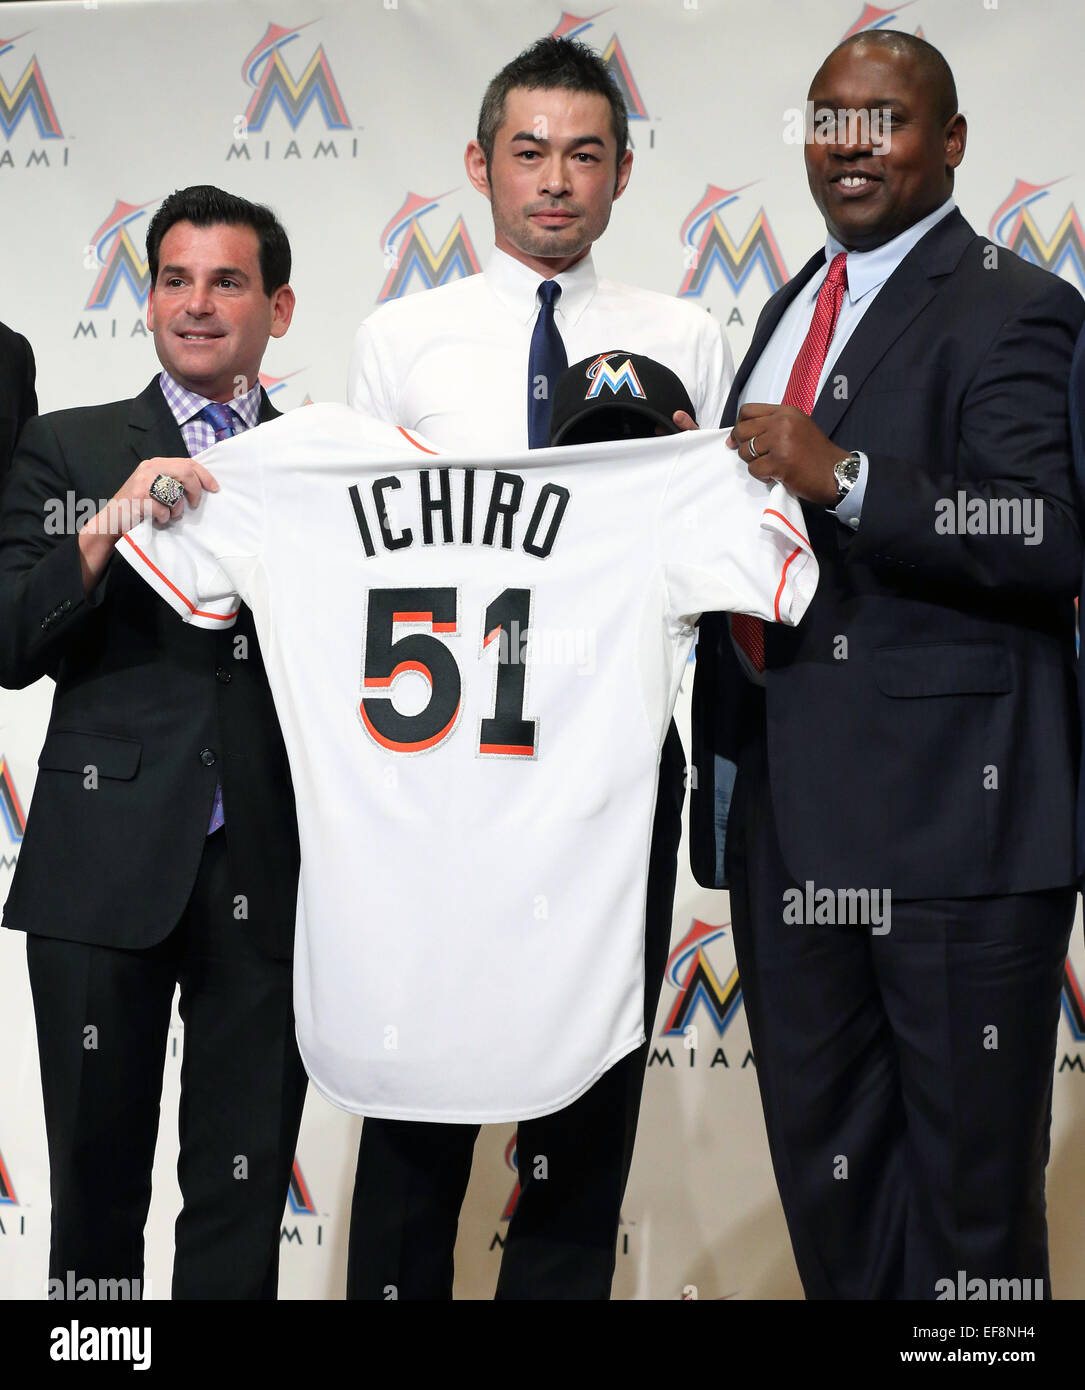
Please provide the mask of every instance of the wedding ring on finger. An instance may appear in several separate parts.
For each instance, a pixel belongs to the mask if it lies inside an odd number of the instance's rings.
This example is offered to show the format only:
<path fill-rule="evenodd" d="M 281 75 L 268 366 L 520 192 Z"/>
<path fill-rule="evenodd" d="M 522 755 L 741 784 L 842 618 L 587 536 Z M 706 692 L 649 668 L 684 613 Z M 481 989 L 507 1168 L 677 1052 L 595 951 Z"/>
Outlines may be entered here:
<path fill-rule="evenodd" d="M 748 442 L 750 452 L 751 460 L 753 460 L 760 456 L 755 447 L 755 442 L 756 436 L 753 436 Z"/>
<path fill-rule="evenodd" d="M 158 474 L 152 483 L 149 489 L 150 496 L 171 510 L 184 495 L 183 485 L 177 480 L 169 475 Z"/>

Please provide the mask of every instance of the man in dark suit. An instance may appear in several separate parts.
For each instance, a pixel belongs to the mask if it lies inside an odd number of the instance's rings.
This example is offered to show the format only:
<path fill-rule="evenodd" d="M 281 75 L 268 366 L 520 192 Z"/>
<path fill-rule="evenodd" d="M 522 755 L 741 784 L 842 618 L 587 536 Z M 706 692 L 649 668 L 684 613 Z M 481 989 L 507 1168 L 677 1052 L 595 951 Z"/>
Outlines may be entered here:
<path fill-rule="evenodd" d="M 35 391 L 35 362 L 29 342 L 20 334 L 0 322 L 0 485 L 6 475 L 16 442 L 26 421 L 37 414 L 37 401 Z"/>
<path fill-rule="evenodd" d="M 1061 976 L 1074 909 L 1074 801 L 1078 746 L 1073 681 L 1073 597 L 1081 576 L 1082 546 L 1071 471 L 1065 395 L 1071 356 L 1085 308 L 1072 287 L 976 236 L 952 204 L 953 176 L 964 155 L 966 128 L 949 68 L 937 50 L 909 35 L 883 31 L 860 34 L 831 53 L 811 85 L 813 131 L 804 150 L 809 181 L 830 241 L 765 307 L 724 415 L 740 460 L 758 477 L 776 477 L 800 496 L 821 571 L 818 593 L 798 629 L 703 626 L 695 696 L 694 864 L 701 881 L 717 882 L 723 829 L 735 942 L 774 1166 L 801 1277 L 808 1297 L 934 1298 L 958 1279 L 1030 1279 L 1029 1296 L 1049 1296 L 1044 1187 Z M 728 823 L 723 806 L 732 764 L 738 768 Z M 755 677 L 740 687 L 735 651 Z"/>
<path fill-rule="evenodd" d="M 216 482 L 191 456 L 219 439 L 276 416 L 257 379 L 268 338 L 286 333 L 294 306 L 287 235 L 270 210 L 209 187 L 194 187 L 169 196 L 149 224 L 149 323 L 163 370 L 136 399 L 48 415 L 29 423 L 14 459 L 0 518 L 0 682 L 17 689 L 49 674 L 57 686 L 26 831 L 5 911 L 5 925 L 26 931 L 44 1095 L 52 1194 L 51 1291 L 62 1296 L 68 1277 L 140 1281 L 166 1040 L 175 985 L 185 1026 L 179 1125 L 182 1210 L 176 1228 L 173 1297 L 275 1298 L 279 1233 L 306 1085 L 293 1036 L 291 957 L 299 854 L 292 791 L 284 748 L 248 609 L 229 633 L 209 634 L 183 624 L 112 554 L 118 537 L 149 508 L 165 524 Z"/>

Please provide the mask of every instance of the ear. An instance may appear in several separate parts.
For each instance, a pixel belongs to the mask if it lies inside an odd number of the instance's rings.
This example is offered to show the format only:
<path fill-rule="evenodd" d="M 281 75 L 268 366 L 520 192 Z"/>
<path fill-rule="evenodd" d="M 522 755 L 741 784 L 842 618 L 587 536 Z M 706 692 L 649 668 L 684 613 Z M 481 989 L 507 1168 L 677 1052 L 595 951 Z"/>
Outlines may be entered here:
<path fill-rule="evenodd" d="M 154 331 L 154 288 L 149 286 L 146 316 L 146 321 L 147 327 L 150 331 Z"/>
<path fill-rule="evenodd" d="M 276 290 L 271 297 L 272 320 L 270 330 L 270 336 L 276 338 L 282 337 L 289 327 L 296 302 L 294 293 L 290 285 L 283 285 Z"/>
<path fill-rule="evenodd" d="M 633 150 L 627 150 L 623 156 L 618 166 L 616 185 L 614 195 L 615 199 L 621 196 L 627 186 L 631 172 L 633 160 Z"/>
<path fill-rule="evenodd" d="M 464 158 L 465 168 L 469 179 L 474 188 L 490 200 L 491 195 L 489 179 L 487 171 L 485 154 L 478 140 L 471 140 L 466 149 Z"/>
<path fill-rule="evenodd" d="M 963 114 L 957 113 L 946 126 L 945 133 L 945 144 L 946 164 L 948 168 L 955 169 L 961 164 L 965 151 L 967 136 L 967 122 Z"/>

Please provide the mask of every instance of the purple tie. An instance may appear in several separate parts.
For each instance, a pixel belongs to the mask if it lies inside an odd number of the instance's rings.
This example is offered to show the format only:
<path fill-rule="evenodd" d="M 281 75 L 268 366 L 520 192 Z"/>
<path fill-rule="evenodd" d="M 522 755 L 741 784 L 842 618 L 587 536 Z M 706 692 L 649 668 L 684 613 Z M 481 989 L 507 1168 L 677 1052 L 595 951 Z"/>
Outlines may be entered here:
<path fill-rule="evenodd" d="M 232 409 L 223 403 L 210 402 L 198 412 L 198 417 L 210 424 L 214 431 L 215 442 L 219 442 L 240 432 L 242 427 Z"/>
<path fill-rule="evenodd" d="M 214 431 L 215 443 L 241 432 L 243 426 L 231 408 L 223 403 L 210 402 L 198 412 L 198 417 L 210 424 Z M 207 833 L 212 834 L 224 824 L 224 818 L 221 779 L 216 784 L 213 806 Z"/>

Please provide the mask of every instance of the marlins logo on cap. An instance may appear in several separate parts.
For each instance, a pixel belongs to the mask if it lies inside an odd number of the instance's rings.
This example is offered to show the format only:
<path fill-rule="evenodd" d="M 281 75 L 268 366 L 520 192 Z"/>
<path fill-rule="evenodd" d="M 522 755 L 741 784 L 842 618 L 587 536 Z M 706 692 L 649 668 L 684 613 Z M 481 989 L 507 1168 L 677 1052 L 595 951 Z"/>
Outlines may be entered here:
<path fill-rule="evenodd" d="M 680 409 L 694 417 L 694 409 L 685 386 L 673 371 L 653 359 L 623 350 L 611 350 L 585 359 L 569 367 L 556 382 L 551 402 L 550 445 L 586 443 L 607 439 L 633 438 L 674 431 L 673 414 Z"/>

